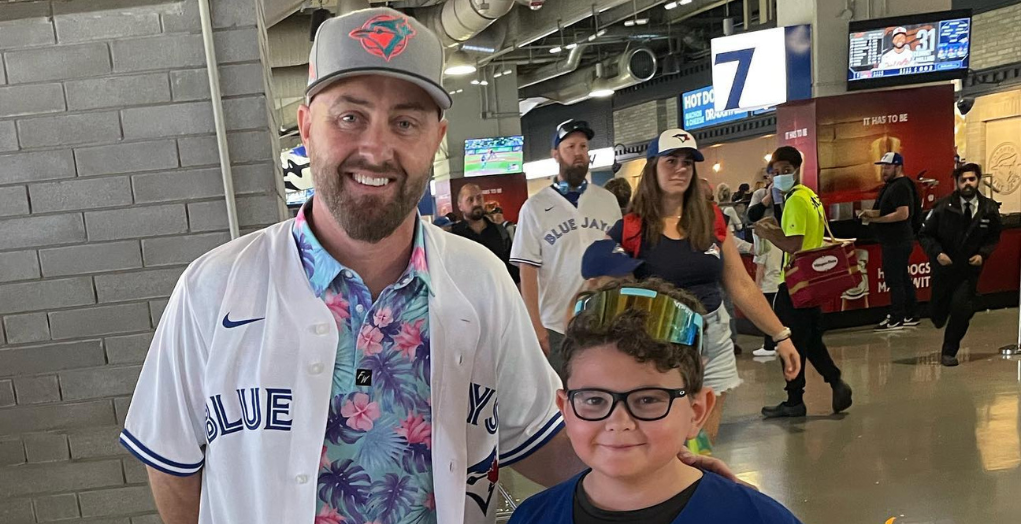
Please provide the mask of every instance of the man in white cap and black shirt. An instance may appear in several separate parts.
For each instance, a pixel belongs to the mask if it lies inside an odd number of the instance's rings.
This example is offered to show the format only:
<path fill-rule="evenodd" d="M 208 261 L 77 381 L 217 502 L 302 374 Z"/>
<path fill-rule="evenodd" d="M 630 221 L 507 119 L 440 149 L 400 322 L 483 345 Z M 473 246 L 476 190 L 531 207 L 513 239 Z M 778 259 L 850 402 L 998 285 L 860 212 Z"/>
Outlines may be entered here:
<path fill-rule="evenodd" d="M 596 241 L 605 238 L 606 233 L 622 216 L 616 197 L 605 189 L 587 181 L 589 162 L 589 142 L 595 134 L 586 121 L 568 120 L 557 127 L 553 136 L 551 155 L 559 164 L 559 173 L 555 182 L 529 198 L 521 209 L 510 260 L 520 267 L 521 292 L 542 348 L 558 372 L 562 361 L 559 350 L 565 330 L 565 315 L 584 282 L 578 265 L 587 247 Z"/>
<path fill-rule="evenodd" d="M 545 486 L 563 481 L 583 470 L 564 433 L 554 398 L 561 383 L 543 357 L 524 307 L 504 266 L 482 246 L 425 224 L 415 212 L 447 125 L 442 115 L 452 102 L 440 83 L 444 50 L 435 35 L 422 24 L 392 9 L 367 9 L 329 20 L 319 28 L 311 54 L 306 103 L 298 111 L 299 130 L 310 155 L 315 195 L 294 218 L 229 243 L 197 259 L 183 274 L 166 308 L 141 372 L 120 442 L 147 465 L 156 504 L 165 524 L 330 524 L 377 521 L 392 524 L 488 524 L 495 521 L 500 467 L 509 465 Z"/>
<path fill-rule="evenodd" d="M 875 164 L 882 166 L 882 176 L 886 184 L 881 190 L 872 209 L 859 211 L 859 216 L 865 225 L 872 225 L 882 251 L 882 265 L 886 283 L 890 290 L 891 301 L 890 314 L 874 329 L 878 332 L 895 331 L 919 325 L 916 311 L 917 307 L 916 290 L 909 271 L 910 257 L 914 248 L 916 231 L 921 225 L 921 208 L 919 194 L 913 182 L 903 173 L 904 157 L 897 152 L 888 152 Z"/>

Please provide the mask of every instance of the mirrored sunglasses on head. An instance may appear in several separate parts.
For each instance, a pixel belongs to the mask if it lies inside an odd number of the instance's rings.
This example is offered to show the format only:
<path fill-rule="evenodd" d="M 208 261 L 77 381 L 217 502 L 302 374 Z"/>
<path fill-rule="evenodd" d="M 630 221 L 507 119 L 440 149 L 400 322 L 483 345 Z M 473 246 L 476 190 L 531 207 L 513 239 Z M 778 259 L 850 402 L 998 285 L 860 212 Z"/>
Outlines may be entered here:
<path fill-rule="evenodd" d="M 693 347 L 697 351 L 701 352 L 703 337 L 703 317 L 676 299 L 649 289 L 634 287 L 624 287 L 617 289 L 603 291 L 581 297 L 575 305 L 575 315 L 585 313 L 593 317 L 598 325 L 607 325 L 627 310 L 638 310 L 647 312 L 645 330 L 655 340 Z"/>
<path fill-rule="evenodd" d="M 587 121 L 577 120 L 571 120 L 573 121 L 566 122 L 560 126 L 558 135 L 560 139 L 562 139 L 572 132 L 579 130 L 584 130 L 589 128 Z"/>

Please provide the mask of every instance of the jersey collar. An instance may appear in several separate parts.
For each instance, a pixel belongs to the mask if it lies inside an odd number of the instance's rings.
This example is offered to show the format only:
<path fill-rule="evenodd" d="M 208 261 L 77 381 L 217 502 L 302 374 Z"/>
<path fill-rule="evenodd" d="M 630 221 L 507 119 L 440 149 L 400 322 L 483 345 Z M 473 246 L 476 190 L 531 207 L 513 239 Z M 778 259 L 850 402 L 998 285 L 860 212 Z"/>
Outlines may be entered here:
<path fill-rule="evenodd" d="M 311 198 L 300 208 L 292 227 L 292 234 L 299 252 L 304 270 L 316 296 L 321 298 L 336 278 L 345 270 L 353 271 L 334 259 L 323 247 L 309 226 L 306 213 L 311 212 Z M 398 290 L 417 280 L 421 281 L 431 293 L 431 281 L 428 270 L 425 251 L 424 227 L 421 217 L 417 217 L 411 258 L 408 266 L 401 277 L 392 285 Z"/>

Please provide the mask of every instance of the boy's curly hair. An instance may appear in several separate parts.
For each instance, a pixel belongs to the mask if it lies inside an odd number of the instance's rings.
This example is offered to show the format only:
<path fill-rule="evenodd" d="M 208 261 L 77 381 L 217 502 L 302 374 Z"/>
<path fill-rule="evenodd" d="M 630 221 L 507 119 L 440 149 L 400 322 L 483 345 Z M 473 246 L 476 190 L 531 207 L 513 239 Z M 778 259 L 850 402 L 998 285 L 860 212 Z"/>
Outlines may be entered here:
<path fill-rule="evenodd" d="M 677 369 L 683 377 L 686 390 L 690 393 L 698 393 L 702 388 L 704 368 L 700 352 L 701 348 L 659 341 L 651 337 L 645 329 L 648 312 L 638 310 L 628 310 L 606 325 L 600 325 L 591 313 L 583 311 L 570 322 L 562 348 L 564 361 L 562 376 L 565 387 L 570 376 L 572 360 L 587 349 L 603 345 L 614 344 L 618 350 L 633 357 L 640 363 L 652 362 L 661 373 Z M 592 293 L 581 294 L 581 298 L 601 292 L 630 287 L 652 290 L 675 299 L 701 315 L 705 315 L 706 311 L 699 301 L 691 294 L 657 278 L 651 278 L 641 281 L 629 278 L 617 280 Z"/>

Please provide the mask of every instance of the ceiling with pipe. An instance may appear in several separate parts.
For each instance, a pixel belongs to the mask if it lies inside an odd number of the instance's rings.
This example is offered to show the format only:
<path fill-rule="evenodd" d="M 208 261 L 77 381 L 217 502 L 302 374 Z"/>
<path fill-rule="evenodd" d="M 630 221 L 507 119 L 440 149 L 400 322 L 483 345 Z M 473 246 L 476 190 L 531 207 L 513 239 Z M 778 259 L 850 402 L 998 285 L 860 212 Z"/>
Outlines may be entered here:
<path fill-rule="evenodd" d="M 587 90 L 597 83 L 618 89 L 678 70 L 681 64 L 708 56 L 710 39 L 724 34 L 724 25 L 732 23 L 741 32 L 746 20 L 752 27 L 769 22 L 777 0 L 412 0 L 385 2 L 372 0 L 372 6 L 388 6 L 411 14 L 433 29 L 448 48 L 448 56 L 459 50 L 478 67 L 477 75 L 498 73 L 514 67 L 518 73 L 519 97 L 533 107 L 551 103 L 574 103 L 588 98 Z M 310 47 L 310 27 L 315 9 L 327 9 L 334 15 L 369 5 L 368 0 L 263 0 L 266 14 L 275 103 L 284 128 L 295 126 L 295 109 L 303 97 Z"/>

